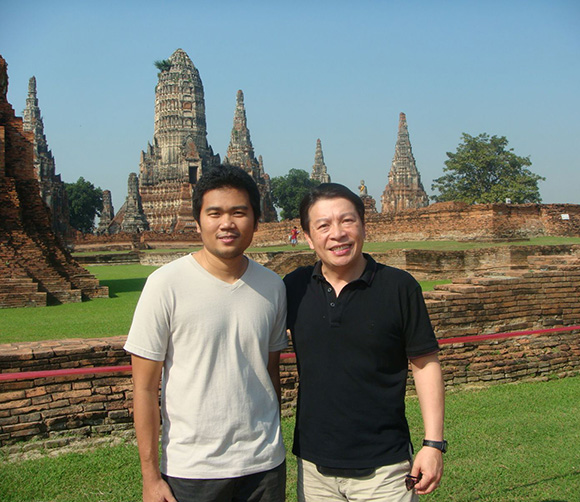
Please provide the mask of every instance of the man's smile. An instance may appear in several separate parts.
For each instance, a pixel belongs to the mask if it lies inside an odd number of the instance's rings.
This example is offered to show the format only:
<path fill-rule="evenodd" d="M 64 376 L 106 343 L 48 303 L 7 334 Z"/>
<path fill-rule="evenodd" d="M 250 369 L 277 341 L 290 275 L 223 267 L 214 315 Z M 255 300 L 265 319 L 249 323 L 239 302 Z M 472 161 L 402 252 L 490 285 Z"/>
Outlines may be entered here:
<path fill-rule="evenodd" d="M 217 239 L 224 243 L 230 243 L 232 242 L 239 237 L 239 234 L 235 233 L 229 233 L 225 234 L 218 234 Z"/>
<path fill-rule="evenodd" d="M 350 250 L 352 246 L 351 244 L 341 244 L 343 245 L 336 246 L 331 248 L 330 251 L 335 254 L 338 255 L 342 255 L 347 254 Z"/>

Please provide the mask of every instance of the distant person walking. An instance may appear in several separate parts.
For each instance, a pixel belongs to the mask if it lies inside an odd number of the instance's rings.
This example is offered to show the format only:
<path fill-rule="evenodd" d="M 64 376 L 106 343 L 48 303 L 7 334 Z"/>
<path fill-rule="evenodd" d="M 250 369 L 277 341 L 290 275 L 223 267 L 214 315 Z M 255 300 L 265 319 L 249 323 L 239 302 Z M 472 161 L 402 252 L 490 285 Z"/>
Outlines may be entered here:
<path fill-rule="evenodd" d="M 377 263 L 371 256 L 362 253 L 365 235 L 364 206 L 361 198 L 342 185 L 329 183 L 314 187 L 300 203 L 300 220 L 307 242 L 321 260 L 313 266 L 302 267 L 285 276 L 288 302 L 288 323 L 297 357 L 299 376 L 299 389 L 293 451 L 298 456 L 298 500 L 302 502 L 386 501 L 409 502 L 418 500 L 418 495 L 432 492 L 439 484 L 443 470 L 442 456 L 448 445 L 443 439 L 444 389 L 441 369 L 437 354 L 439 348 L 428 315 L 419 284 L 406 272 Z M 412 371 L 422 413 L 425 433 L 423 445 L 413 460 L 410 434 L 405 415 L 405 393 L 409 361 Z"/>
<path fill-rule="evenodd" d="M 149 276 L 137 306 L 125 349 L 132 354 L 134 389 L 134 416 L 143 480 L 143 502 L 219 502 L 242 501 L 283 502 L 285 497 L 285 454 L 280 427 L 280 399 L 279 354 L 287 346 L 285 291 L 281 279 L 274 273 L 246 257 L 244 252 L 250 244 L 260 216 L 260 196 L 254 180 L 241 169 L 229 166 L 215 168 L 202 176 L 195 187 L 193 198 L 194 215 L 204 246 L 202 250 L 171 262 Z M 160 417 L 162 417 L 161 460 L 158 459 Z M 159 401 L 160 379 L 162 388 L 160 410 Z"/>
<path fill-rule="evenodd" d="M 296 226 L 294 226 L 291 231 L 290 234 L 290 240 L 292 247 L 295 247 L 297 243 L 297 239 L 298 237 L 299 231 Z"/>

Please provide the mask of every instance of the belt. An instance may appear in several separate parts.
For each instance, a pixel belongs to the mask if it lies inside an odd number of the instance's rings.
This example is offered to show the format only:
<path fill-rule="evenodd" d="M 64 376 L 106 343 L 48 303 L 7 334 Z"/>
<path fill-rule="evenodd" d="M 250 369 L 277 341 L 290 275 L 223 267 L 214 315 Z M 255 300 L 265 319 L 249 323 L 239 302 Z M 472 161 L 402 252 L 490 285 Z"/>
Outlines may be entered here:
<path fill-rule="evenodd" d="M 376 470 L 375 468 L 333 468 L 316 465 L 318 472 L 326 476 L 340 477 L 347 478 L 361 478 L 368 477 L 374 474 Z"/>

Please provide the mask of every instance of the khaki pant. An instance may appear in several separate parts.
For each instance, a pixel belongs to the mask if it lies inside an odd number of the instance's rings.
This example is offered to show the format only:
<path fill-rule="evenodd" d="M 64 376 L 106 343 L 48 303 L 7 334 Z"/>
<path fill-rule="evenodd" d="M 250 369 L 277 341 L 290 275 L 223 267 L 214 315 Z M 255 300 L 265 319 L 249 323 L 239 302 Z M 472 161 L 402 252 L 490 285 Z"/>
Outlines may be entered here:
<path fill-rule="evenodd" d="M 298 458 L 298 502 L 418 502 L 419 498 L 413 490 L 407 491 L 405 484 L 405 476 L 410 473 L 411 465 L 408 460 L 397 464 L 377 468 L 375 472 L 368 477 L 360 478 L 348 478 L 329 476 L 319 473 L 315 464 Z"/>

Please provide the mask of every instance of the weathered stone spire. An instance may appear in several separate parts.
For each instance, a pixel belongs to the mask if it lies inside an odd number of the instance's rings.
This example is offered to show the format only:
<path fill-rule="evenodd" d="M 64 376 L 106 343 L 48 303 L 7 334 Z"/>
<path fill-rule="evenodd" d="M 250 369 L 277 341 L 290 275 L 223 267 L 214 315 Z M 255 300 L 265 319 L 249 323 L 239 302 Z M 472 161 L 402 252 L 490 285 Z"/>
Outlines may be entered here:
<path fill-rule="evenodd" d="M 115 216 L 113 207 L 111 194 L 110 190 L 103 190 L 103 208 L 101 212 L 99 223 L 96 232 L 99 235 L 105 234 L 109 234 L 110 230 L 109 228 Z"/>
<path fill-rule="evenodd" d="M 48 147 L 46 138 L 44 132 L 44 125 L 40 109 L 38 105 L 36 80 L 34 76 L 29 79 L 28 94 L 26 101 L 26 107 L 23 112 L 24 129 L 33 132 L 34 136 L 34 145 L 35 155 L 34 164 L 36 173 L 39 180 L 50 178 L 55 175 L 55 163 L 51 152 Z"/>
<path fill-rule="evenodd" d="M 236 106 L 234 116 L 233 127 L 231 133 L 230 141 L 224 163 L 241 167 L 255 179 L 259 174 L 259 164 L 255 157 L 254 149 L 250 137 L 250 132 L 247 126 L 247 121 L 243 91 L 238 89 L 236 99 Z"/>
<path fill-rule="evenodd" d="M 319 181 L 321 183 L 330 183 L 331 179 L 327 172 L 327 167 L 324 162 L 324 158 L 320 139 L 317 139 L 315 155 L 314 163 L 310 177 L 311 179 Z"/>
<path fill-rule="evenodd" d="M 40 109 L 38 104 L 36 79 L 34 76 L 29 79 L 28 94 L 26 101 L 26 107 L 23 112 L 23 130 L 33 132 L 34 158 L 34 170 L 40 186 L 40 195 L 51 211 L 53 231 L 61 235 L 66 235 L 70 232 L 68 200 L 64 184 L 56 173 L 55 162 L 51 151 L 48 147 L 47 139 L 44 133 L 44 126 Z"/>
<path fill-rule="evenodd" d="M 261 197 L 262 221 L 268 222 L 277 220 L 277 215 L 272 201 L 270 179 L 268 175 L 264 172 L 263 161 L 261 155 L 257 161 L 254 151 L 247 122 L 246 112 L 244 102 L 244 96 L 242 90 L 238 90 L 236 98 L 236 105 L 232 131 L 226 157 L 224 159 L 224 164 L 234 165 L 240 167 L 250 174 L 257 183 Z"/>
<path fill-rule="evenodd" d="M 155 122 L 153 143 L 141 154 L 139 184 L 139 188 L 144 212 L 152 230 L 168 232 L 195 231 L 193 219 L 191 205 L 191 196 L 192 186 L 207 169 L 220 163 L 219 155 L 215 155 L 207 140 L 204 92 L 200 75 L 189 57 L 182 49 L 177 49 L 168 60 L 160 62 L 155 101 Z"/>
<path fill-rule="evenodd" d="M 381 211 L 384 213 L 391 213 L 409 209 L 424 207 L 429 204 L 428 197 L 423 187 L 419 173 L 417 169 L 410 142 L 406 118 L 405 113 L 400 113 L 398 134 L 393 161 L 388 177 L 388 182 L 382 196 L 381 200 L 382 206 Z"/>
<path fill-rule="evenodd" d="M 138 233 L 150 229 L 143 211 L 141 199 L 139 192 L 139 185 L 137 173 L 130 173 L 128 180 L 128 193 L 124 207 L 124 211 L 123 220 L 121 224 L 121 230 L 130 233 Z"/>

